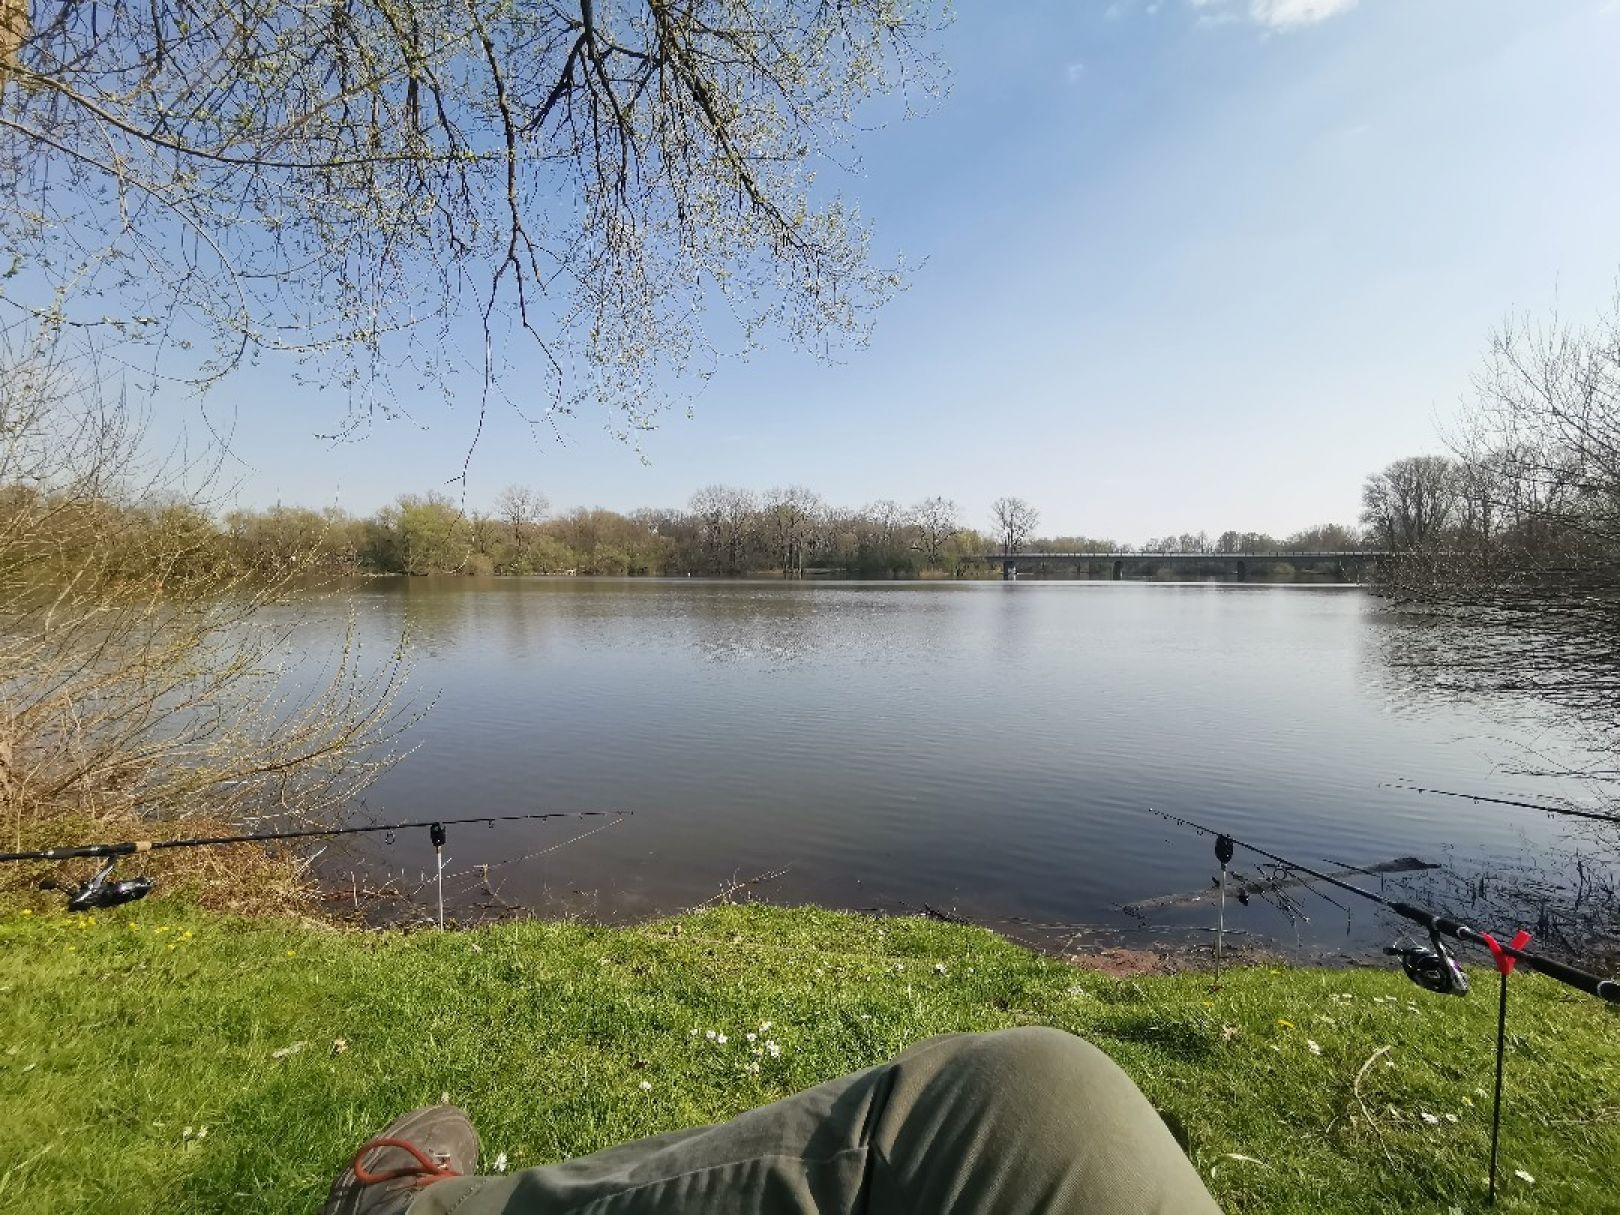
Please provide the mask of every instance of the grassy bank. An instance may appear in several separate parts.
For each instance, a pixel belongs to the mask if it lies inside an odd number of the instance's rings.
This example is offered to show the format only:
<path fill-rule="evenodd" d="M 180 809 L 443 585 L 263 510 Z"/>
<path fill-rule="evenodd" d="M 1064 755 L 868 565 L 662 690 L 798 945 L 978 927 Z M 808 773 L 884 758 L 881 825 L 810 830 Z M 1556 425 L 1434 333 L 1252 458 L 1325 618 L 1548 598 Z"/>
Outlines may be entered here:
<path fill-rule="evenodd" d="M 620 930 L 531 921 L 450 934 L 359 934 L 286 919 L 243 920 L 163 902 L 90 917 L 13 913 L 0 922 L 0 1207 L 9 1212 L 310 1212 L 357 1141 L 400 1111 L 447 1095 L 472 1111 L 487 1148 L 522 1168 L 669 1128 L 718 1119 L 883 1057 L 934 1032 L 1042 1023 L 1085 1034 L 1120 1062 L 1186 1137 L 1199 1168 L 1229 1212 L 1472 1211 L 1483 1207 L 1494 1003 L 1493 978 L 1476 967 L 1481 993 L 1464 1001 L 1428 996 L 1393 973 L 1258 968 L 1237 972 L 1216 992 L 1205 975 L 1115 981 L 1038 957 L 980 930 L 919 920 L 876 920 L 816 910 L 729 908 Z M 1620 1021 L 1595 1002 L 1531 975 L 1516 979 L 1504 1209 L 1572 1213 L 1617 1210 L 1613 1165 L 1620 1157 Z M 781 1051 L 753 1056 L 767 1038 Z"/>

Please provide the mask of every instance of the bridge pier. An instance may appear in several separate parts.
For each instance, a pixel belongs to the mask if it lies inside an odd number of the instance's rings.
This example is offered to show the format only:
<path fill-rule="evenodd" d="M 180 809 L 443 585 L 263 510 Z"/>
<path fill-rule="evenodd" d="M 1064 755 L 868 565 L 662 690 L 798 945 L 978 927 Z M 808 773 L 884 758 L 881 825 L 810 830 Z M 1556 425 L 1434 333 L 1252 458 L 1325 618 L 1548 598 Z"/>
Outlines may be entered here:
<path fill-rule="evenodd" d="M 1123 572 L 1123 561 L 1116 559 L 1113 564 L 1113 580 L 1117 581 L 1122 580 Z"/>
<path fill-rule="evenodd" d="M 1237 581 L 1244 582 L 1247 580 L 1247 566 L 1246 561 L 1239 559 L 1236 564 L 1236 573 Z"/>
<path fill-rule="evenodd" d="M 1011 559 L 1004 559 L 1002 564 L 1003 566 L 1003 581 L 1009 581 L 1016 580 L 1016 561 Z"/>

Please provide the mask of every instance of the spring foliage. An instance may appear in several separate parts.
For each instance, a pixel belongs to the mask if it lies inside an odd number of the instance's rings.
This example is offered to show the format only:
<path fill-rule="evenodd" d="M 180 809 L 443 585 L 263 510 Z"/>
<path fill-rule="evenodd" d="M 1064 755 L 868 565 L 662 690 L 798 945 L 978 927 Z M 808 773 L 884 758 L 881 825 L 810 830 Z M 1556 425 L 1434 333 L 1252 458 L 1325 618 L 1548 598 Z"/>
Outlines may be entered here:
<path fill-rule="evenodd" d="M 423 387 L 501 394 L 535 424 L 595 400 L 622 434 L 650 424 L 664 401 L 653 385 L 708 372 L 723 350 L 746 349 L 770 331 L 805 344 L 862 336 L 872 310 L 900 285 L 901 266 L 872 258 L 867 225 L 855 208 L 816 176 L 854 161 L 848 142 L 865 103 L 884 96 L 894 114 L 929 97 L 939 76 L 925 42 L 939 20 L 929 4 L 900 0 L 648 0 L 628 3 L 540 0 L 200 0 L 140 5 L 4 0 L 0 51 L 0 270 L 10 269 L 0 298 L 21 314 L 169 380 L 205 386 L 272 351 L 302 359 L 311 380 L 346 392 L 353 423 Z M 498 382 L 508 342 L 529 341 L 549 374 L 541 388 L 504 391 Z M 717 336 L 702 321 L 711 310 L 729 318 Z"/>

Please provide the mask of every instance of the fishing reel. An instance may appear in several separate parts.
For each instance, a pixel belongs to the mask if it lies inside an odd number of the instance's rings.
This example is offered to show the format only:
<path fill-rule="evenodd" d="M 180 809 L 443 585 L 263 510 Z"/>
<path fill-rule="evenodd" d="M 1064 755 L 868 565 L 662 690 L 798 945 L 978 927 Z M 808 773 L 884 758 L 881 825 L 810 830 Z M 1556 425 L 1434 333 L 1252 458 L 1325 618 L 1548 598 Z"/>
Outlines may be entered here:
<path fill-rule="evenodd" d="M 1465 996 L 1469 990 L 1469 983 L 1465 973 L 1444 945 L 1438 933 L 1431 932 L 1429 945 L 1414 944 L 1408 945 L 1397 944 L 1386 948 L 1386 954 L 1399 957 L 1404 971 L 1410 980 L 1429 991 L 1442 995 Z"/>
<path fill-rule="evenodd" d="M 144 876 L 112 881 L 111 876 L 116 860 L 110 860 L 86 883 L 70 895 L 67 908 L 70 913 L 112 908 L 143 899 L 154 887 L 152 880 Z"/>

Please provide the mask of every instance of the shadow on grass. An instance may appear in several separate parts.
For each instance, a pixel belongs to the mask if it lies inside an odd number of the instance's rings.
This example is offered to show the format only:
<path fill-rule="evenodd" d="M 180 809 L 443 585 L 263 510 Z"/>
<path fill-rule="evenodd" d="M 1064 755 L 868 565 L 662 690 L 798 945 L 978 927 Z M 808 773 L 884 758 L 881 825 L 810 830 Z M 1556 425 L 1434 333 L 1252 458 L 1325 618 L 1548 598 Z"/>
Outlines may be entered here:
<path fill-rule="evenodd" d="M 1195 1064 L 1203 1063 L 1215 1055 L 1215 1044 L 1207 1031 L 1193 1024 L 1178 1022 L 1150 1012 L 1140 1012 L 1109 1018 L 1098 1025 L 1093 1032 L 1100 1036 L 1147 1047 L 1179 1061 Z"/>

